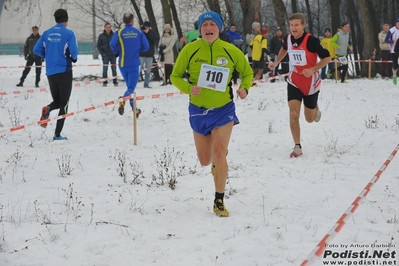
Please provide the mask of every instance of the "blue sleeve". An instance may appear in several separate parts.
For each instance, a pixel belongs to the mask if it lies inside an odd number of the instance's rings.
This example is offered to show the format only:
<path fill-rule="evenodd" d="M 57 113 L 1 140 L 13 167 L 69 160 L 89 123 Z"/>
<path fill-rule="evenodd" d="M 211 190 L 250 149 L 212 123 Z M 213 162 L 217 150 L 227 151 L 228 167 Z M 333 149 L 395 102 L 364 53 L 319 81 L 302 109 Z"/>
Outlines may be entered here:
<path fill-rule="evenodd" d="M 78 49 L 77 40 L 75 35 L 74 32 L 71 31 L 70 33 L 70 37 L 68 42 L 68 46 L 70 51 L 71 58 L 75 60 L 77 59 L 78 55 Z"/>
<path fill-rule="evenodd" d="M 140 52 L 146 52 L 149 48 L 149 44 L 147 39 L 145 35 L 143 34 L 145 33 L 141 33 L 141 43 Z"/>
<path fill-rule="evenodd" d="M 33 53 L 37 55 L 42 58 L 45 58 L 45 50 L 43 44 L 43 34 L 36 43 L 33 49 Z"/>
<path fill-rule="evenodd" d="M 114 33 L 110 42 L 110 47 L 113 53 L 115 54 L 119 54 L 118 48 L 117 46 L 118 40 L 119 30 Z"/>
<path fill-rule="evenodd" d="M 392 34 L 391 30 L 390 32 L 389 30 L 386 36 L 385 41 L 385 42 L 391 44 L 393 44 L 394 43 L 392 39 L 391 40 Z"/>

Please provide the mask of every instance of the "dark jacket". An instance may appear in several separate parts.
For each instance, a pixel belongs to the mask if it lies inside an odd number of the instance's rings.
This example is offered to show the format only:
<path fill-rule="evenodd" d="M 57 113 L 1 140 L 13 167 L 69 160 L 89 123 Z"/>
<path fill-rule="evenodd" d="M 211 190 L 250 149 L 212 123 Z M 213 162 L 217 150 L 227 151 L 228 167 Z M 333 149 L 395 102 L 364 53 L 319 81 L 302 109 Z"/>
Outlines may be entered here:
<path fill-rule="evenodd" d="M 225 33 L 227 32 L 223 31 L 219 33 L 219 38 L 222 40 L 230 43 L 231 42 L 229 36 Z"/>
<path fill-rule="evenodd" d="M 269 51 L 273 61 L 274 61 L 274 56 L 278 54 L 280 50 L 283 45 L 284 41 L 284 39 L 282 36 L 281 38 L 276 36 L 274 36 L 270 41 Z M 282 61 L 288 61 L 289 58 L 287 54 L 283 59 Z"/>
<path fill-rule="evenodd" d="M 39 34 L 38 33 L 35 37 L 32 33 L 27 39 L 24 45 L 24 56 L 26 57 L 28 56 L 36 59 L 37 55 L 33 53 L 33 49 L 35 45 L 40 38 L 41 35 Z"/>
<path fill-rule="evenodd" d="M 154 31 L 150 29 L 145 35 L 149 44 L 149 48 L 146 52 L 142 52 L 140 53 L 140 57 L 153 57 L 155 52 L 155 47 L 158 43 L 160 38 L 159 37 Z"/>
<path fill-rule="evenodd" d="M 105 29 L 104 32 L 99 35 L 97 42 L 97 48 L 99 52 L 102 56 L 107 56 L 114 55 L 111 49 L 109 44 L 111 40 L 114 33 L 111 29 L 111 31 L 109 35 L 106 34 Z"/>

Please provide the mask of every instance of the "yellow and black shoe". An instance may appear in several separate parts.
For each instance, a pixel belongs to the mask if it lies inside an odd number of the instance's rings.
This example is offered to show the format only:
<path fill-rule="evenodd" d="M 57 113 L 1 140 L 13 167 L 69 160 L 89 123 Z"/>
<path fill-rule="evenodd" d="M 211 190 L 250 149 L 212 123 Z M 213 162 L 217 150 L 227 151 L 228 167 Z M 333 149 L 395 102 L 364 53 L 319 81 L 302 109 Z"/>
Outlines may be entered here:
<path fill-rule="evenodd" d="M 213 209 L 216 215 L 220 217 L 228 217 L 229 215 L 229 213 L 225 207 L 222 199 L 219 199 L 215 200 Z"/>
<path fill-rule="evenodd" d="M 122 115 L 124 114 L 124 109 L 125 103 L 126 102 L 122 101 L 119 103 L 118 112 L 121 116 Z M 121 95 L 119 98 L 123 98 Z"/>

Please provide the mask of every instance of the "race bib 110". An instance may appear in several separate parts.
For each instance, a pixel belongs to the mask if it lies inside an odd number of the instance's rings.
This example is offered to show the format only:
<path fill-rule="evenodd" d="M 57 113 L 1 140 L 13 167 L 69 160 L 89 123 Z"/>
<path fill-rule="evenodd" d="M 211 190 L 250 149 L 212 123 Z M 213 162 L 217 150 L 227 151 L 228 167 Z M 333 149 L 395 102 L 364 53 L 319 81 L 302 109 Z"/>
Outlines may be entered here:
<path fill-rule="evenodd" d="M 202 64 L 199 77 L 197 84 L 199 86 L 203 88 L 209 89 L 222 92 L 225 92 L 228 81 L 228 79 L 230 70 L 231 69 L 222 67 L 205 64 Z"/>

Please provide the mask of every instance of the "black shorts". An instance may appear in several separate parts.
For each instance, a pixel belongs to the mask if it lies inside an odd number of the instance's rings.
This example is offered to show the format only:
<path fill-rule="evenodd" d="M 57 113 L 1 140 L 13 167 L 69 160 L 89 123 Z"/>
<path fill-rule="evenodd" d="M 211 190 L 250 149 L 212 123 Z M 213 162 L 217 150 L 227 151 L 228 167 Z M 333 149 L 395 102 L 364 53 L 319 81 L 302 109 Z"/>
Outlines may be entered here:
<path fill-rule="evenodd" d="M 252 68 L 255 69 L 264 69 L 265 67 L 265 61 L 263 60 L 258 61 L 254 60 L 252 60 Z"/>
<path fill-rule="evenodd" d="M 319 91 L 316 93 L 311 95 L 305 96 L 303 94 L 299 89 L 291 84 L 288 83 L 287 88 L 287 97 L 288 101 L 293 100 L 297 100 L 301 102 L 302 102 L 302 98 L 303 100 L 304 106 L 310 109 L 315 109 L 317 105 L 318 99 Z"/>
<path fill-rule="evenodd" d="M 391 53 L 392 63 L 392 69 L 397 70 L 399 66 L 398 61 L 399 56 L 395 53 Z"/>

